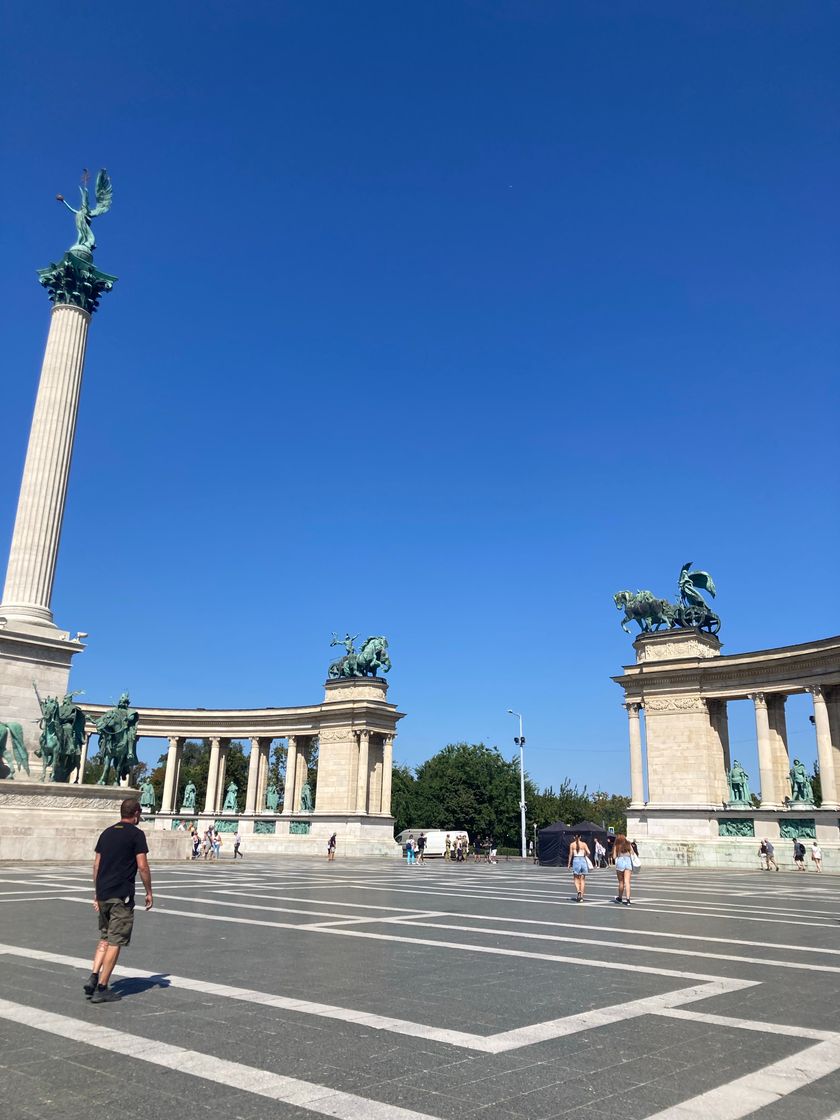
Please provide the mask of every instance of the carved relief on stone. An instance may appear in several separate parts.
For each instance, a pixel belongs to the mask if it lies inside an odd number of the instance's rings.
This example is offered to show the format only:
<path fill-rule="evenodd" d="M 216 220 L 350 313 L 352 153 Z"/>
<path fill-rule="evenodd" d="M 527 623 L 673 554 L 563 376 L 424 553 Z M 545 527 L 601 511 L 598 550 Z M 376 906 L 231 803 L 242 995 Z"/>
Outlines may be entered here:
<path fill-rule="evenodd" d="M 348 742 L 353 740 L 354 736 L 354 732 L 352 728 L 327 728 L 320 731 L 319 738 L 321 744 L 330 743 Z"/>
<path fill-rule="evenodd" d="M 680 641 L 656 643 L 639 642 L 637 649 L 637 662 L 663 661 L 676 659 L 696 657 L 708 658 L 716 655 L 718 651 L 710 648 L 709 644 L 693 639 Z"/>
<path fill-rule="evenodd" d="M 694 696 L 674 696 L 672 697 L 662 697 L 646 698 L 644 705 L 647 712 L 706 712 L 706 702 L 702 697 Z"/>
<path fill-rule="evenodd" d="M 5 785 L 2 791 L 2 806 L 6 808 L 19 806 L 32 807 L 74 809 L 78 808 L 103 810 L 113 812 L 118 811 L 120 802 L 112 799 L 104 798 L 53 796 L 46 794 L 25 795 L 23 794 L 7 793 Z"/>

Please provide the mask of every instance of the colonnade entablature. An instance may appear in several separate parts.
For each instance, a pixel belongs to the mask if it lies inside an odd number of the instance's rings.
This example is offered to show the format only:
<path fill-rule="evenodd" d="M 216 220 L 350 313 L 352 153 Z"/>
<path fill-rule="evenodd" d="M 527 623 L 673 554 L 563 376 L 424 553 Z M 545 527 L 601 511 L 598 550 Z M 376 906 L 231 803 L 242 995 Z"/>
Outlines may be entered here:
<path fill-rule="evenodd" d="M 726 702 L 747 699 L 754 705 L 762 810 L 802 809 L 792 790 L 784 703 L 789 695 L 806 693 L 811 696 L 822 792 L 820 811 L 837 813 L 840 802 L 840 636 L 802 644 L 724 656 L 717 637 L 697 630 L 669 631 L 641 634 L 634 643 L 638 660 L 613 679 L 623 688 L 629 724 L 631 775 L 631 812 L 731 808 L 728 776 L 731 766 Z"/>
<path fill-rule="evenodd" d="M 316 706 L 255 709 L 178 709 L 138 707 L 137 737 L 153 737 L 168 740 L 164 786 L 158 816 L 161 821 L 169 817 L 214 817 L 225 812 L 226 760 L 231 741 L 251 741 L 248 776 L 242 809 L 238 804 L 232 816 L 248 825 L 241 830 L 251 832 L 253 819 L 261 819 L 256 831 L 274 831 L 274 822 L 266 822 L 264 817 L 296 818 L 300 830 L 308 834 L 310 821 L 324 818 L 347 825 L 349 819 L 376 817 L 391 819 L 391 775 L 397 723 L 404 715 L 386 701 L 387 683 L 382 678 L 327 680 L 324 701 Z M 183 749 L 186 740 L 209 740 L 210 750 L 207 790 L 203 808 L 185 801 L 180 774 Z M 282 810 L 266 807 L 270 746 L 275 739 L 286 739 L 288 749 Z M 304 793 L 312 748 L 316 738 L 319 745 L 314 805 Z M 107 705 L 83 704 L 85 712 L 94 720 L 108 710 Z"/>

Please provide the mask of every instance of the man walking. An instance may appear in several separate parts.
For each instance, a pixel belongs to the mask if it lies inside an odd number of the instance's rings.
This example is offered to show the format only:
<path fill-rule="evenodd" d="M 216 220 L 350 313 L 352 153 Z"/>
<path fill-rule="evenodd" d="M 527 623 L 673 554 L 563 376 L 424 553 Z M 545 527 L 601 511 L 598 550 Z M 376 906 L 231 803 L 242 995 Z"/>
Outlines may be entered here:
<path fill-rule="evenodd" d="M 95 898 L 93 905 L 98 914 L 99 939 L 93 959 L 91 975 L 82 988 L 92 1003 L 116 1002 L 122 997 L 107 985 L 122 948 L 130 943 L 134 913 L 135 878 L 139 871 L 145 890 L 145 909 L 150 910 L 153 904 L 151 877 L 147 856 L 148 846 L 144 832 L 137 827 L 141 817 L 141 804 L 133 797 L 122 801 L 120 809 L 121 820 L 101 833 L 96 845 L 93 872 Z"/>
<path fill-rule="evenodd" d="M 244 858 L 240 850 L 241 842 L 241 834 L 237 831 L 234 836 L 234 852 L 233 856 L 234 860 L 238 857 L 240 858 Z"/>

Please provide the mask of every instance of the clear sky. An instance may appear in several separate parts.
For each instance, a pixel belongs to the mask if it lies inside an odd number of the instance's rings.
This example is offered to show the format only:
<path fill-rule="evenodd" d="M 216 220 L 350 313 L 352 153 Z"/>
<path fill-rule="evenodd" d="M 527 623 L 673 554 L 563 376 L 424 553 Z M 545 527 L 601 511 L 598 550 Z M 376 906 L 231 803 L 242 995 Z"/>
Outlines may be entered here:
<path fill-rule="evenodd" d="M 4 564 L 50 310 L 33 270 L 58 258 L 74 234 L 55 192 L 74 198 L 81 166 L 110 168 L 115 207 L 96 224 L 98 266 L 121 277 L 93 320 L 54 604 L 58 624 L 91 634 L 71 679 L 92 701 L 113 701 L 125 687 L 139 705 L 226 707 L 319 703 L 332 630 L 389 636 L 393 661 L 390 697 L 405 712 L 395 756 L 414 765 L 451 740 L 483 740 L 513 752 L 511 707 L 525 713 L 528 770 L 537 781 L 629 789 L 625 718 L 612 676 L 634 655 L 611 598 L 616 589 L 645 587 L 672 598 L 683 561 L 713 572 L 726 653 L 809 640 L 838 633 L 838 527 L 838 6 L 825 3 L 344 2 L 168 3 L 7 5 L 0 45 L 4 156 L 2 425 L 0 448 L 0 567 Z M 791 746 L 809 762 L 815 754 L 805 699 L 790 702 Z M 757 775 L 750 711 L 733 705 L 734 753 Z"/>

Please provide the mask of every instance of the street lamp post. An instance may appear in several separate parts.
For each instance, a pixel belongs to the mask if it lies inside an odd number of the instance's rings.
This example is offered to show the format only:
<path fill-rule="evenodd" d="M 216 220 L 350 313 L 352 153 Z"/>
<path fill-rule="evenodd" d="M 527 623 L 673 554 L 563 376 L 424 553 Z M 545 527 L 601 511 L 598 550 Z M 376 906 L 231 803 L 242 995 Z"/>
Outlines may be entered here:
<path fill-rule="evenodd" d="M 508 713 L 513 715 L 519 719 L 519 736 L 514 739 L 515 744 L 519 747 L 520 757 L 520 817 L 521 839 L 521 854 L 523 861 L 526 857 L 526 815 L 524 769 L 524 752 L 525 738 L 523 734 L 523 719 L 521 714 L 508 709 Z"/>

